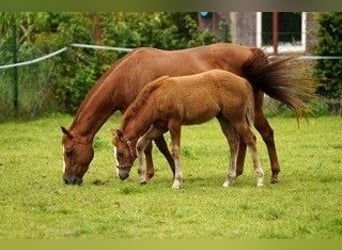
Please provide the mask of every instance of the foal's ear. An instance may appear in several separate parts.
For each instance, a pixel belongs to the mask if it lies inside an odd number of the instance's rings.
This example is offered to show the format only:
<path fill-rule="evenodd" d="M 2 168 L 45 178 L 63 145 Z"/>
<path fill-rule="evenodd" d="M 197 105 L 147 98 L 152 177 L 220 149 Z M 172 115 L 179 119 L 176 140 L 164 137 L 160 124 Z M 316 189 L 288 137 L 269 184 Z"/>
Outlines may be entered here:
<path fill-rule="evenodd" d="M 112 132 L 113 137 L 114 136 L 118 136 L 119 138 L 123 138 L 124 136 L 123 132 L 119 129 L 113 129 L 111 130 Z"/>
<path fill-rule="evenodd" d="M 66 135 L 71 139 L 73 138 L 73 136 L 65 127 L 61 126 L 61 128 L 62 132 Z"/>

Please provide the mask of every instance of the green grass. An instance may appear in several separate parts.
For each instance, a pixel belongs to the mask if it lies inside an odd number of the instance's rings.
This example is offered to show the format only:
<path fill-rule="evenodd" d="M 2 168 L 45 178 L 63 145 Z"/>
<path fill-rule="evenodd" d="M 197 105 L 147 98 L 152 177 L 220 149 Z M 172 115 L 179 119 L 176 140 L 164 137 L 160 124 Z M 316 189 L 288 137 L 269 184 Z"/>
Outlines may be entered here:
<path fill-rule="evenodd" d="M 114 177 L 114 172 L 110 129 L 119 126 L 120 119 L 115 117 L 108 121 L 98 134 L 95 141 L 95 157 L 82 186 L 65 186 L 62 181 L 62 158 L 60 125 L 69 126 L 73 118 L 69 116 L 56 115 L 30 122 L 20 123 L 0 123 L 0 238 L 87 238 L 92 239 L 115 238 L 173 239 L 178 238 L 195 239 L 234 238 L 238 239 L 319 238 L 342 238 L 342 119 L 338 117 L 309 118 L 308 122 L 302 120 L 298 129 L 295 118 L 273 118 L 269 120 L 275 130 L 276 142 L 281 166 L 280 183 L 275 185 L 270 184 L 270 171 L 267 153 L 262 140 L 258 136 L 258 148 L 266 175 L 264 188 L 257 189 L 249 155 L 246 161 L 245 172 L 237 180 L 232 188 L 226 189 L 221 186 L 227 173 L 228 148 L 216 120 L 200 126 L 183 127 L 182 142 L 182 161 L 185 181 L 182 189 L 178 191 L 172 190 L 171 173 L 160 153 L 154 148 L 156 172 L 152 181 L 143 187 L 139 185 L 135 166 L 129 179 L 123 182 Z"/>

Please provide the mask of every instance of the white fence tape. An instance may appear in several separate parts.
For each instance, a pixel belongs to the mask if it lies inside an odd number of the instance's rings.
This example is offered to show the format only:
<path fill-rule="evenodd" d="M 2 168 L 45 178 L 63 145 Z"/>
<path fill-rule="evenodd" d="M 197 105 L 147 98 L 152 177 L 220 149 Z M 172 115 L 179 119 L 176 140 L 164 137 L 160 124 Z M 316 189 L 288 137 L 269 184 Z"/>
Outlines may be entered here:
<path fill-rule="evenodd" d="M 44 56 L 28 61 L 16 63 L 15 64 L 3 65 L 0 66 L 0 69 L 5 69 L 15 67 L 27 65 L 31 64 L 36 63 L 59 54 L 67 50 L 67 47 L 65 47 L 61 49 L 57 51 L 56 51 Z"/>
<path fill-rule="evenodd" d="M 58 50 L 47 55 L 28 61 L 5 65 L 0 65 L 0 69 L 7 69 L 9 68 L 22 66 L 32 64 L 49 58 L 59 54 L 67 50 L 68 48 L 69 47 L 65 47 L 63 48 Z M 112 50 L 124 52 L 128 52 L 132 50 L 131 48 L 113 47 L 108 46 L 92 45 L 75 43 L 68 45 L 71 47 L 88 48 L 95 49 Z M 342 56 L 301 56 L 298 58 L 306 60 L 324 60 L 329 59 L 338 60 L 342 59 Z M 269 56 L 272 57 L 274 56 Z"/>
<path fill-rule="evenodd" d="M 36 63 L 49 58 L 57 55 L 67 50 L 68 48 L 69 47 L 65 47 L 63 48 L 58 50 L 47 55 L 28 61 L 11 64 L 5 65 L 0 65 L 0 69 L 7 69 L 9 68 L 22 66 L 31 64 Z M 128 52 L 132 50 L 131 48 L 112 47 L 108 46 L 92 45 L 82 44 L 74 43 L 70 45 L 70 47 L 74 47 L 87 48 L 95 49 L 112 50 L 124 52 Z"/>
<path fill-rule="evenodd" d="M 73 43 L 73 44 L 69 45 L 73 47 L 90 48 L 95 49 L 112 50 L 124 52 L 128 52 L 132 50 L 131 48 L 114 47 L 106 46 L 94 45 L 90 45 L 84 44 Z"/>

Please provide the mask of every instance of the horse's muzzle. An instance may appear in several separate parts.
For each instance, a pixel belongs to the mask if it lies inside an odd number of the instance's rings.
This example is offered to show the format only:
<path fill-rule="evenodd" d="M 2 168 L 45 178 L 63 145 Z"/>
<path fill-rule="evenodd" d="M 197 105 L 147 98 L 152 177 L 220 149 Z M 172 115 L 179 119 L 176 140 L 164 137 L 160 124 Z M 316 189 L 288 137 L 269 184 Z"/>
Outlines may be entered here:
<path fill-rule="evenodd" d="M 63 179 L 65 184 L 70 185 L 81 185 L 82 183 L 82 178 L 81 178 L 77 176 L 64 176 Z"/>

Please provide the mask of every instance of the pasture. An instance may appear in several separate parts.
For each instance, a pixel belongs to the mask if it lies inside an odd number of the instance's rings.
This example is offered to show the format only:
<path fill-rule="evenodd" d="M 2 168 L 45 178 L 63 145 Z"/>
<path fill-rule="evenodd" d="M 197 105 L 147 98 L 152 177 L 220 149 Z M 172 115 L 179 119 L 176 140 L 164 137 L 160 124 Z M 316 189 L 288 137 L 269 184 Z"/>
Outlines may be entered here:
<path fill-rule="evenodd" d="M 301 120 L 298 127 L 295 118 L 269 118 L 270 123 L 275 131 L 276 143 L 281 166 L 280 183 L 275 185 L 270 184 L 270 166 L 265 146 L 259 136 L 257 143 L 261 161 L 266 175 L 264 188 L 257 188 L 250 155 L 247 155 L 244 174 L 238 178 L 233 187 L 229 188 L 222 187 L 226 175 L 228 162 L 228 147 L 216 120 L 199 126 L 183 127 L 181 160 L 183 167 L 185 181 L 182 189 L 178 191 L 171 189 L 172 182 L 171 173 L 160 153 L 154 148 L 154 157 L 156 168 L 155 176 L 148 185 L 140 186 L 135 165 L 128 180 L 122 181 L 114 177 L 114 163 L 112 150 L 110 129 L 119 127 L 120 116 L 114 116 L 102 127 L 95 140 L 95 156 L 81 186 L 67 186 L 62 183 L 62 154 L 60 125 L 69 126 L 72 120 L 72 116 L 57 115 L 28 122 L 7 122 L 0 125 L 0 238 L 58 239 L 71 238 L 106 239 L 268 239 L 288 238 L 295 239 L 342 238 L 342 117 L 324 117 Z"/>

